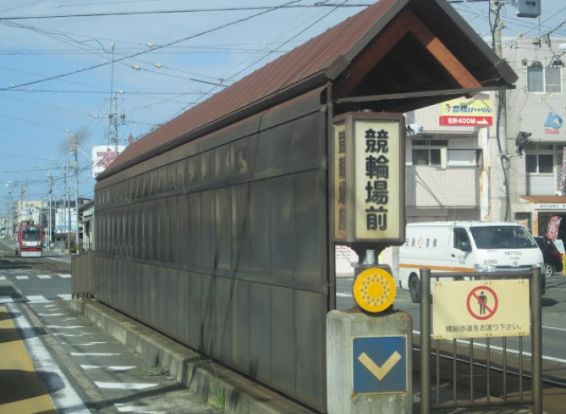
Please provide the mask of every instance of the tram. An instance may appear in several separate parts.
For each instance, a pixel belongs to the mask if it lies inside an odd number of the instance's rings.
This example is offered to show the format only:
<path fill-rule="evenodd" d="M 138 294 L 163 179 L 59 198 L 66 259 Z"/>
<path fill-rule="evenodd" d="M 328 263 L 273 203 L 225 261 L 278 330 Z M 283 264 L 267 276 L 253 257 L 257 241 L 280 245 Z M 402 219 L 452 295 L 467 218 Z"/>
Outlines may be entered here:
<path fill-rule="evenodd" d="M 16 250 L 17 255 L 21 257 L 41 257 L 42 255 L 44 233 L 41 225 L 34 224 L 33 220 L 28 220 L 22 221 L 17 225 L 17 240 L 18 244 Z"/>

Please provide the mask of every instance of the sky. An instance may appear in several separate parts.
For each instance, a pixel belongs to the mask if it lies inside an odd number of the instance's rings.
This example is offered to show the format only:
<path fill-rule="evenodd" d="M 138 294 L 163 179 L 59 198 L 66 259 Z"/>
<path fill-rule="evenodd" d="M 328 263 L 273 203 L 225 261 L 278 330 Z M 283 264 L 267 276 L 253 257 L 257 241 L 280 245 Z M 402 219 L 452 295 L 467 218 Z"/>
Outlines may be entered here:
<path fill-rule="evenodd" d="M 64 192 L 64 171 L 73 159 L 69 146 L 75 139 L 78 144 L 79 197 L 92 198 L 94 190 L 90 159 L 92 146 L 109 144 L 115 130 L 121 145 L 131 136 L 137 139 L 237 80 L 372 4 L 370 0 L 180 0 L 3 0 L 0 4 L 0 215 L 7 210 L 10 200 L 47 200 L 50 174 L 53 179 L 53 198 L 62 199 Z M 508 3 L 502 7 L 503 39 L 514 39 L 521 36 L 535 37 L 547 34 L 566 37 L 566 3 L 562 0 L 542 0 L 541 18 L 517 18 L 515 9 Z M 483 38 L 489 38 L 490 30 L 487 1 L 455 0 L 452 5 Z"/>

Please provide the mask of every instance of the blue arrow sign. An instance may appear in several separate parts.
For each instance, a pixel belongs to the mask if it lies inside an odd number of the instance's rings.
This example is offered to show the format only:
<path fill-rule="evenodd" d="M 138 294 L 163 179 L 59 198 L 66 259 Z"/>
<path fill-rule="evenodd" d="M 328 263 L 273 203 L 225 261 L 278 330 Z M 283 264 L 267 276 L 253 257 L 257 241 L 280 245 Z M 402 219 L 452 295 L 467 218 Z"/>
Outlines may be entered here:
<path fill-rule="evenodd" d="M 366 337 L 353 339 L 353 354 L 354 380 L 353 389 L 354 393 L 385 393 L 406 392 L 407 388 L 407 378 L 406 380 L 407 363 L 406 336 L 387 336 L 385 337 Z"/>

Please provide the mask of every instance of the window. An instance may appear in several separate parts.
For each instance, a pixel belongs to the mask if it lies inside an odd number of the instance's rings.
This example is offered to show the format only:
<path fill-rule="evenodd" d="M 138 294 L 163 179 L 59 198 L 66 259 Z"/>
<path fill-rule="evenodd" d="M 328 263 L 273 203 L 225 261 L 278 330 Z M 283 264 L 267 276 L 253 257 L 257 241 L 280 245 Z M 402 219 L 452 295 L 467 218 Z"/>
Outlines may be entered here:
<path fill-rule="evenodd" d="M 541 173 L 553 173 L 553 154 L 535 154 L 531 155 L 526 155 L 526 166 L 527 172 L 532 174 Z"/>
<path fill-rule="evenodd" d="M 414 140 L 412 144 L 412 161 L 413 165 L 441 165 L 441 148 L 446 148 L 447 144 L 447 140 Z"/>
<path fill-rule="evenodd" d="M 536 61 L 527 67 L 527 88 L 528 92 L 553 93 L 561 93 L 561 66 L 554 66 L 544 67 L 541 62 Z"/>
<path fill-rule="evenodd" d="M 465 229 L 461 228 L 454 228 L 454 248 L 465 251 L 470 251 L 470 243 L 468 235 Z"/>

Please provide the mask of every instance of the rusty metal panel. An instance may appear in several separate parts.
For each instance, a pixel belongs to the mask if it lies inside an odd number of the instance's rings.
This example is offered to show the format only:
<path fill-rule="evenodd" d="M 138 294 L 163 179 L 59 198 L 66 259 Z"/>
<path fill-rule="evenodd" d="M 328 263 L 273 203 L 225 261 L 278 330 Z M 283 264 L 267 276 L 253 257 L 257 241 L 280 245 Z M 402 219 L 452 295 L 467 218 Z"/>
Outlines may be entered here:
<path fill-rule="evenodd" d="M 271 370 L 272 362 L 271 345 L 272 341 L 271 334 L 271 311 L 270 307 L 271 295 L 271 289 L 268 285 L 253 283 L 250 289 L 250 305 L 252 310 L 250 321 L 250 373 L 253 377 L 258 379 L 267 383 L 271 381 L 272 374 Z"/>
<path fill-rule="evenodd" d="M 295 206 L 294 183 L 294 178 L 292 174 L 270 180 L 271 200 L 271 215 L 270 219 L 271 231 L 271 242 L 270 244 L 272 276 L 276 279 L 285 280 L 292 283 L 296 266 L 295 251 L 295 236 L 294 210 Z"/>
<path fill-rule="evenodd" d="M 228 365 L 232 364 L 232 326 L 233 311 L 232 306 L 233 302 L 232 298 L 233 296 L 235 279 L 231 278 L 216 277 L 214 297 L 215 317 L 214 321 L 213 352 L 214 356 Z"/>
<path fill-rule="evenodd" d="M 319 379 L 325 378 L 326 362 L 326 356 L 325 352 L 326 346 L 325 335 L 326 309 L 326 296 L 310 292 L 297 290 L 295 294 L 295 308 L 296 346 L 298 350 L 296 361 L 296 391 L 295 396 L 313 406 L 318 407 L 323 407 L 326 399 L 326 382 Z"/>
<path fill-rule="evenodd" d="M 215 251 L 214 265 L 215 269 L 228 271 L 232 271 L 232 254 L 231 244 L 232 236 L 231 232 L 232 228 L 231 221 L 232 218 L 231 213 L 231 192 L 229 186 L 215 191 L 214 212 L 216 218 L 215 223 Z"/>
<path fill-rule="evenodd" d="M 178 321 L 178 327 L 177 336 L 179 340 L 185 343 L 189 343 L 189 274 L 185 271 L 178 271 L 177 303 L 176 313 L 173 317 Z"/>
<path fill-rule="evenodd" d="M 236 280 L 235 283 L 234 293 L 232 297 L 234 313 L 232 320 L 233 325 L 232 332 L 232 363 L 238 369 L 243 372 L 251 372 L 250 359 L 250 354 L 251 334 L 250 323 L 252 311 L 250 300 L 250 295 L 251 285 L 249 282 Z"/>
<path fill-rule="evenodd" d="M 272 367 L 272 382 L 282 393 L 296 394 L 297 348 L 295 322 L 295 308 L 294 293 L 293 289 L 273 286 L 271 289 L 271 313 L 272 339 L 272 354 L 277 357 L 273 358 Z"/>
<path fill-rule="evenodd" d="M 188 287 L 189 305 L 188 309 L 189 329 L 189 339 L 188 344 L 196 349 L 204 349 L 202 330 L 203 331 L 204 312 L 205 310 L 203 304 L 205 300 L 203 292 L 203 282 L 204 276 L 197 273 L 188 273 L 189 282 Z"/>
<path fill-rule="evenodd" d="M 231 188 L 232 194 L 232 233 L 233 239 L 232 243 L 234 262 L 234 271 L 240 273 L 245 273 L 249 268 L 248 243 L 249 245 L 249 223 L 250 217 L 247 213 L 249 208 L 250 200 L 250 192 L 251 184 L 247 183 L 234 186 Z"/>
<path fill-rule="evenodd" d="M 296 269 L 296 278 L 297 282 L 314 284 L 323 286 L 327 278 L 326 243 L 328 239 L 326 217 L 326 182 L 325 175 L 320 171 L 311 171 L 299 174 L 295 178 L 295 227 L 297 231 L 295 243 Z"/>
<path fill-rule="evenodd" d="M 251 183 L 250 195 L 249 216 L 248 226 L 249 230 L 249 235 L 248 242 L 245 253 L 249 259 L 249 268 L 251 272 L 268 272 L 269 268 L 269 215 L 265 213 L 269 212 L 269 182 L 264 180 Z"/>
<path fill-rule="evenodd" d="M 215 244 L 215 228 L 214 205 L 214 191 L 203 191 L 200 196 L 200 219 L 196 219 L 200 221 L 200 240 L 194 240 L 195 244 L 199 243 L 201 246 L 198 264 L 201 267 L 209 271 L 213 270 L 215 267 L 215 258 L 217 251 Z"/>

